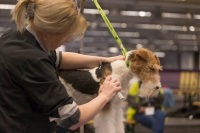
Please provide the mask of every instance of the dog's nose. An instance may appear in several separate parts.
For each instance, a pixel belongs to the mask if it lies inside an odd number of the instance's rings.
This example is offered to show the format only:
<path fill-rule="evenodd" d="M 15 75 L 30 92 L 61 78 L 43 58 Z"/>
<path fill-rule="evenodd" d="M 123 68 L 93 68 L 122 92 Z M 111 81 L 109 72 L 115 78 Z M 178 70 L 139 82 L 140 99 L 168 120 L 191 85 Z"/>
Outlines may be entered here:
<path fill-rule="evenodd" d="M 156 86 L 155 89 L 157 90 L 161 87 L 158 86 Z"/>

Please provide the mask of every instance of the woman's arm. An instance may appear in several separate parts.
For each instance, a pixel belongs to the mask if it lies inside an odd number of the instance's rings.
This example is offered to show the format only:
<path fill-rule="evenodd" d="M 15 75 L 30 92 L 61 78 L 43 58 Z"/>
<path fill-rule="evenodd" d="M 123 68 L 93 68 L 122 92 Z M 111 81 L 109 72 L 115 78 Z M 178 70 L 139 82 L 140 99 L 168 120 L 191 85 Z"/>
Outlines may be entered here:
<path fill-rule="evenodd" d="M 81 126 L 82 125 L 86 123 L 92 119 L 93 119 L 96 114 L 101 110 L 108 101 L 107 100 L 104 96 L 98 95 L 100 96 L 98 96 L 89 102 L 85 104 L 79 106 L 80 114 L 81 114 L 80 116 L 79 123 L 76 124 L 71 126 L 70 129 L 70 130 L 74 130 Z"/>
<path fill-rule="evenodd" d="M 88 69 L 96 67 L 100 65 L 101 65 L 102 62 L 112 62 L 116 60 L 121 60 L 125 58 L 121 55 L 120 56 L 108 57 L 103 57 L 95 56 L 85 55 L 77 53 L 67 52 L 62 52 L 62 56 L 60 66 L 61 69 Z"/>
<path fill-rule="evenodd" d="M 79 106 L 81 116 L 80 114 L 80 117 L 79 122 L 76 124 L 71 126 L 70 129 L 70 130 L 74 130 L 84 124 L 90 120 L 103 108 L 105 104 L 111 100 L 114 95 L 121 90 L 121 87 L 120 82 L 115 79 L 111 78 L 111 76 L 108 76 L 105 80 L 103 84 L 100 87 L 100 91 L 101 93 L 95 98 L 89 102 L 85 104 Z"/>

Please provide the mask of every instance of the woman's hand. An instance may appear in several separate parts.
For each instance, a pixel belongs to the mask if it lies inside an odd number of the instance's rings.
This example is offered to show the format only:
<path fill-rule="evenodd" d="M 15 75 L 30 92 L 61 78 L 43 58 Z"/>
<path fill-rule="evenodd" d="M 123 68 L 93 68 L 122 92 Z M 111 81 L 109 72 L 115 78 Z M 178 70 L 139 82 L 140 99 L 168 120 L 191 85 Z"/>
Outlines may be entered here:
<path fill-rule="evenodd" d="M 110 63 L 117 60 L 124 60 L 126 58 L 124 56 L 120 55 L 116 56 L 110 57 L 102 57 L 102 62 L 105 62 Z"/>
<path fill-rule="evenodd" d="M 100 85 L 99 92 L 100 94 L 99 95 L 103 96 L 108 100 L 106 101 L 110 101 L 117 93 L 118 92 L 122 90 L 120 82 L 116 79 L 112 78 L 111 76 L 107 76 L 103 83 L 103 84 Z"/>

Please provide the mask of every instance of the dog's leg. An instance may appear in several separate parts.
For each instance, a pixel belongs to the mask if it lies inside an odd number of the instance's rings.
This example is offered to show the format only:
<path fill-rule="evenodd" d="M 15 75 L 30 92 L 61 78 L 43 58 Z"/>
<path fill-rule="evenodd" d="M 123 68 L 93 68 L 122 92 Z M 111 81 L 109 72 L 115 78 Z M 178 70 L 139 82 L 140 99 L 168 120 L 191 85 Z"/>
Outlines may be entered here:
<path fill-rule="evenodd" d="M 94 120 L 95 133 L 116 133 L 116 123 L 115 116 L 116 112 L 115 108 L 112 107 L 112 104 L 111 107 L 109 109 L 103 110 L 97 114 L 97 115 Z"/>
<path fill-rule="evenodd" d="M 115 113 L 116 121 L 116 125 L 117 129 L 115 133 L 125 133 L 124 124 L 123 122 L 124 118 L 124 114 L 123 110 L 121 106 L 117 105 L 116 108 L 116 115 Z"/>

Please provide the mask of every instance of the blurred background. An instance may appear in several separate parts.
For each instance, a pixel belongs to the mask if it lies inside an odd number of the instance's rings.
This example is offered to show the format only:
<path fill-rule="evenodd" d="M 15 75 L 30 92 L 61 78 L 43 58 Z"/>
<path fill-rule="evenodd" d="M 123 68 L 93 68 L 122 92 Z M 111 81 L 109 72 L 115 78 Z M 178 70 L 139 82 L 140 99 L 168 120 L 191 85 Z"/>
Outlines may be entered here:
<path fill-rule="evenodd" d="M 166 112 L 170 114 L 174 119 L 166 123 L 166 133 L 173 133 L 174 132 L 179 133 L 183 131 L 193 133 L 200 132 L 200 107 L 200 27 L 200 0 L 98 0 L 99 3 L 108 17 L 126 49 L 131 50 L 143 47 L 152 50 L 160 59 L 163 70 L 161 73 L 161 81 L 164 86 L 172 90 L 175 100 L 175 106 L 166 109 Z M 60 47 L 59 50 L 78 52 L 79 51 L 85 54 L 105 56 L 112 56 L 121 54 L 121 50 L 101 17 L 92 0 L 86 0 L 83 15 L 88 20 L 88 28 L 83 40 L 82 46 L 79 40 L 65 46 Z M 10 21 L 10 12 L 17 1 L 15 0 L 0 0 L 0 36 L 7 30 L 15 28 L 15 24 Z M 136 126 L 136 132 L 144 133 L 148 133 L 148 131 Z M 81 0 L 77 0 L 78 4 L 80 8 Z"/>

